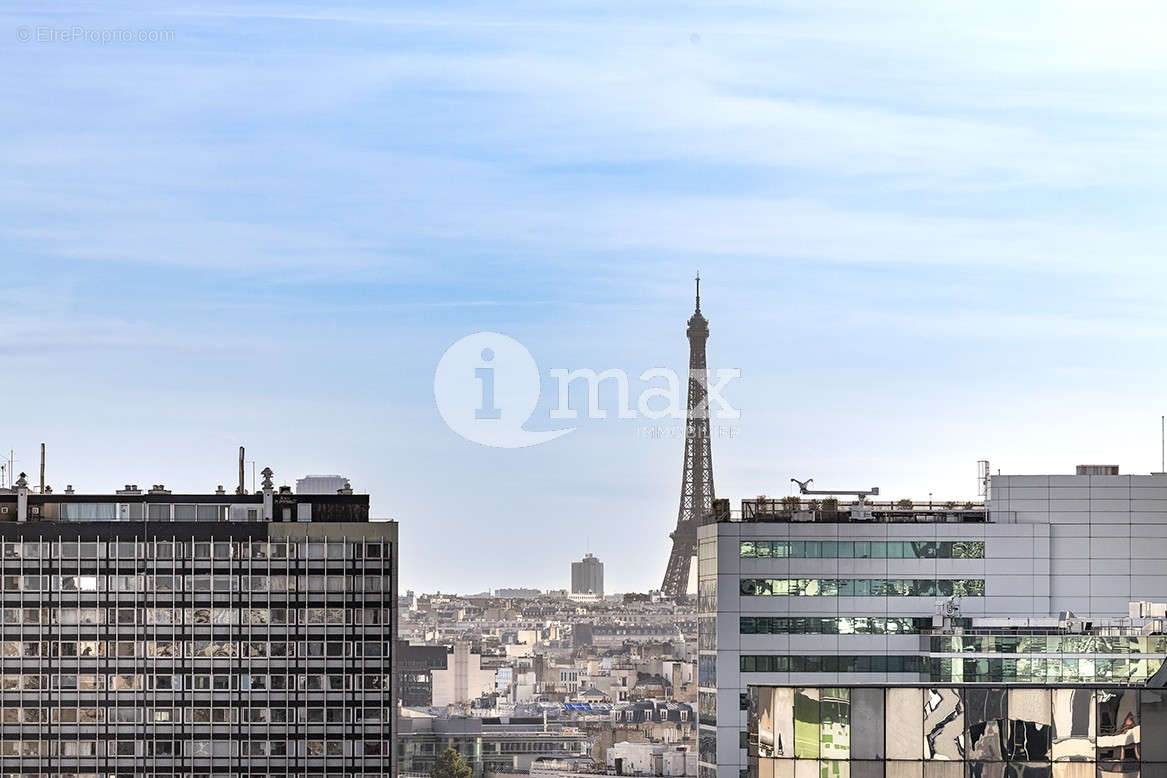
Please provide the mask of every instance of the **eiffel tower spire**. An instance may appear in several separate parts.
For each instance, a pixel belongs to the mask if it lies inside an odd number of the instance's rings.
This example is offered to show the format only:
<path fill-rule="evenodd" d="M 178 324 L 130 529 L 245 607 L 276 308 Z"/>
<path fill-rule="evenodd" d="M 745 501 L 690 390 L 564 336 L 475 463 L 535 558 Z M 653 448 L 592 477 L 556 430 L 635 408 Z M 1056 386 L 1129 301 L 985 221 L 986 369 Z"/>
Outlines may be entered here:
<path fill-rule="evenodd" d="M 696 301 L 694 313 L 689 319 L 686 333 L 690 346 L 686 431 L 680 502 L 676 529 L 671 534 L 672 548 L 661 591 L 664 596 L 677 597 L 687 594 L 691 561 L 697 554 L 697 527 L 712 510 L 714 496 L 706 366 L 706 343 L 709 333 L 708 322 L 700 311 L 700 278 L 699 273 L 696 279 Z"/>

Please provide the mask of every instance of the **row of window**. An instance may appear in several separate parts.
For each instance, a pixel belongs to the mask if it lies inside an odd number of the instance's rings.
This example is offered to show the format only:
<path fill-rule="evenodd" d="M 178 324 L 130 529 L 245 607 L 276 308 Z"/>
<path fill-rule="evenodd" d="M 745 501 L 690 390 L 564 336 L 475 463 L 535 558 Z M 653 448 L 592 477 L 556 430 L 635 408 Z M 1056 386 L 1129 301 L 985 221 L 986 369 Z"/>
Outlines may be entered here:
<path fill-rule="evenodd" d="M 391 613 L 390 609 L 368 608 L 349 609 L 333 607 L 309 607 L 301 609 L 274 608 L 82 608 L 0 608 L 0 625 L 61 625 L 65 626 L 118 625 L 128 626 L 141 625 L 269 625 L 286 626 L 298 624 L 371 625 L 389 623 Z"/>
<path fill-rule="evenodd" d="M 847 673 L 853 672 L 872 673 L 926 673 L 929 667 L 927 658 L 919 655 L 826 655 L 822 656 L 808 655 L 740 655 L 740 670 L 744 672 Z"/>
<path fill-rule="evenodd" d="M 983 579 L 773 579 L 743 578 L 740 583 L 740 594 L 747 596 L 951 596 L 985 596 L 985 583 Z"/>
<path fill-rule="evenodd" d="M 227 504 L 172 504 L 131 502 L 125 503 L 87 503 L 69 502 L 58 504 L 57 515 L 63 521 L 128 521 L 132 520 L 175 521 L 225 521 L 231 513 Z M 249 520 L 258 520 L 259 508 L 249 505 L 237 505 L 233 513 L 236 519 L 245 517 Z M 51 504 L 42 508 L 42 512 L 49 515 L 53 513 Z"/>
<path fill-rule="evenodd" d="M 747 743 L 751 756 L 785 759 L 819 759 L 846 760 L 912 760 L 918 765 L 923 760 L 952 764 L 944 775 L 992 775 L 991 771 L 963 773 L 961 761 L 1044 763 L 1047 776 L 1050 761 L 1087 762 L 1086 775 L 1095 776 L 1093 762 L 1133 761 L 1124 770 L 1111 763 L 1112 772 L 1100 763 L 1098 775 L 1139 775 L 1139 759 L 1167 758 L 1167 743 L 1161 736 L 1167 721 L 1167 707 L 1161 690 L 1065 688 L 924 687 L 878 688 L 755 687 L 752 691 Z M 998 764 L 997 775 L 1031 776 L 1027 769 L 1003 771 Z"/>
<path fill-rule="evenodd" d="M 812 558 L 937 559 L 983 559 L 985 555 L 985 543 L 981 541 L 893 541 L 743 540 L 740 544 L 739 554 L 741 558 Z"/>
<path fill-rule="evenodd" d="M 929 631 L 934 627 L 932 617 L 753 617 L 741 616 L 739 624 L 740 634 L 917 634 Z"/>
<path fill-rule="evenodd" d="M 256 757 L 277 756 L 324 757 L 328 756 L 343 757 L 381 756 L 392 754 L 392 743 L 376 740 L 335 740 L 269 741 L 195 740 L 164 741 L 150 740 L 9 740 L 0 740 L 0 757 L 135 757 L 152 756 L 175 757 Z"/>
<path fill-rule="evenodd" d="M 1015 654 L 1048 653 L 1067 654 L 1167 654 L 1167 636 L 1047 635 L 965 635 L 934 637 L 930 640 L 932 653 L 966 653 Z"/>
<path fill-rule="evenodd" d="M 206 659 L 210 658 L 327 657 L 373 657 L 390 656 L 391 644 L 377 641 L 233 641 L 211 640 L 175 641 L 112 641 L 0 641 L 0 657 L 99 658 L 113 657 L 122 658 L 184 658 Z"/>
<path fill-rule="evenodd" d="M 377 575 L 361 576 L 331 575 L 192 575 L 182 576 L 160 575 L 100 575 L 0 575 L 0 584 L 4 592 L 180 592 L 249 592 L 253 593 L 306 591 L 311 592 L 382 592 L 382 577 Z"/>
<path fill-rule="evenodd" d="M 390 689 L 392 676 L 380 674 L 359 674 L 349 675 L 327 674 L 194 674 L 190 675 L 152 674 L 76 674 L 63 673 L 50 675 L 30 674 L 0 674 L 0 691 L 41 691 L 46 690 L 83 691 L 228 691 L 234 689 L 249 691 L 265 690 L 280 691 L 288 690 L 315 691 L 381 691 Z"/>
<path fill-rule="evenodd" d="M 144 542 L 120 541 L 3 542 L 0 546 L 0 558 L 7 560 L 34 559 L 78 559 L 93 560 L 124 559 L 157 559 L 161 560 L 182 559 L 210 560 L 251 559 L 255 560 L 300 558 L 309 559 L 382 558 L 383 544 L 348 541 L 248 541 L 240 542 L 218 541 L 180 541 L 158 540 Z"/>
<path fill-rule="evenodd" d="M 949 659 L 911 655 L 740 655 L 741 672 L 845 673 L 903 673 L 926 674 L 931 681 L 947 683 L 994 682 L 1021 682 L 1038 683 L 1061 682 L 1141 682 L 1154 675 L 1165 661 L 1159 658 L 1119 659 L 1079 658 L 1043 659 L 1007 658 Z"/>
<path fill-rule="evenodd" d="M 0 707 L 0 724 L 28 724 L 55 723 L 84 725 L 109 723 L 168 724 L 174 723 L 207 724 L 225 723 L 236 724 L 337 723 L 376 723 L 389 720 L 393 710 L 379 707 L 348 708 L 224 707 L 195 707 L 185 708 L 163 707 L 144 708 L 136 707 L 63 707 L 51 708 L 29 707 Z"/>
<path fill-rule="evenodd" d="M 1104 682 L 1141 683 L 1152 677 L 1160 668 L 1165 660 L 1155 657 L 1106 658 L 1066 657 L 1045 658 L 1011 657 L 990 657 L 960 659 L 942 658 L 930 658 L 930 678 L 937 682 L 1027 682 L 1031 683 L 1076 682 Z"/>

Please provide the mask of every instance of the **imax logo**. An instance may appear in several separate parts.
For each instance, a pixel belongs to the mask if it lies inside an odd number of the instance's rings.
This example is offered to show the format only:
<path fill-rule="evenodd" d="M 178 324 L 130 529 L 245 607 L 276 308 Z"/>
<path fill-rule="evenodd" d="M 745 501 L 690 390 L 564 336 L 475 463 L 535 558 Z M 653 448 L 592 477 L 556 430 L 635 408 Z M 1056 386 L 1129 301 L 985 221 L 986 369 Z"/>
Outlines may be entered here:
<path fill-rule="evenodd" d="M 518 448 L 540 444 L 569 433 L 577 427 L 538 431 L 525 429 L 535 416 L 541 393 L 542 375 L 531 353 L 517 340 L 496 332 L 478 332 L 460 339 L 442 355 L 434 375 L 434 396 L 439 413 L 451 429 L 468 440 L 491 447 Z M 725 399 L 724 392 L 731 382 L 741 376 L 741 369 L 721 369 L 714 371 L 691 371 L 686 382 L 672 369 L 656 367 L 639 372 L 635 398 L 629 372 L 619 369 L 597 370 L 553 368 L 546 375 L 556 383 L 555 406 L 545 413 L 547 423 L 581 419 L 581 407 L 586 420 L 609 420 L 610 410 L 601 406 L 601 393 L 614 392 L 616 419 L 685 420 L 689 381 L 707 384 L 707 394 L 693 411 L 695 417 L 737 421 L 742 414 Z M 572 407 L 572 391 L 585 395 L 580 407 Z"/>

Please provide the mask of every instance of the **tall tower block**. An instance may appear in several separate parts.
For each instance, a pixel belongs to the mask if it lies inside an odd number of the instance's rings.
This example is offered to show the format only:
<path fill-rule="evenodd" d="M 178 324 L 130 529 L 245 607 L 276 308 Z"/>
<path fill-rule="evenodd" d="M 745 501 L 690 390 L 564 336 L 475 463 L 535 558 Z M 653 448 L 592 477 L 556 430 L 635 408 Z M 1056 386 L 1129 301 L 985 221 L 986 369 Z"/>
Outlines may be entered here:
<path fill-rule="evenodd" d="M 676 597 L 687 594 L 691 562 L 697 552 L 697 528 L 706 515 L 711 514 L 714 495 L 707 382 L 706 343 L 709 334 L 708 323 L 700 309 L 700 275 L 696 279 L 696 300 L 695 311 L 689 319 L 686 332 L 690 347 L 686 430 L 680 502 L 676 529 L 671 533 L 672 549 L 661 589 L 663 596 Z"/>

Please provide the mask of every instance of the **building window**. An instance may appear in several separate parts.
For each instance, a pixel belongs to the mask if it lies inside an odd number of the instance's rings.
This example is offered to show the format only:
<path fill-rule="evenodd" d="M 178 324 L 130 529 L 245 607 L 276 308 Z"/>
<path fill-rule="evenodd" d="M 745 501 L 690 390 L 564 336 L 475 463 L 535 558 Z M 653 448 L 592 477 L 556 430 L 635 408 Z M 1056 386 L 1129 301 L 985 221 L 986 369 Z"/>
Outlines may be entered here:
<path fill-rule="evenodd" d="M 816 540 L 797 541 L 789 540 L 744 540 L 739 543 L 739 558 L 883 558 L 930 559 L 934 558 L 953 559 L 983 559 L 985 555 L 985 543 L 981 541 L 850 541 Z"/>
<path fill-rule="evenodd" d="M 966 597 L 985 596 L 985 583 L 983 579 L 791 579 L 744 578 L 740 582 L 740 591 L 743 596 L 903 596 L 932 597 L 957 595 Z"/>

